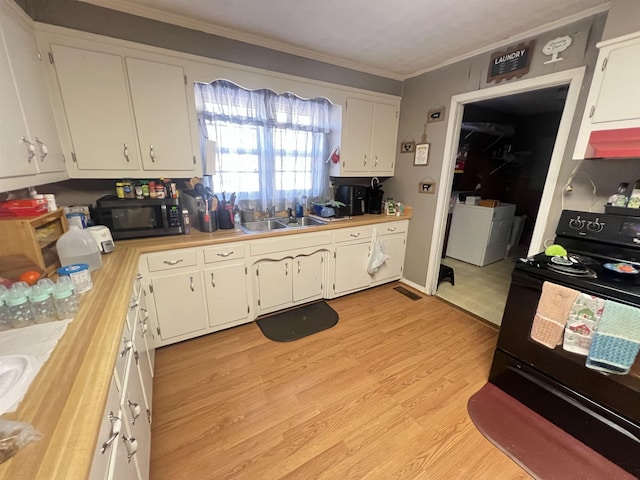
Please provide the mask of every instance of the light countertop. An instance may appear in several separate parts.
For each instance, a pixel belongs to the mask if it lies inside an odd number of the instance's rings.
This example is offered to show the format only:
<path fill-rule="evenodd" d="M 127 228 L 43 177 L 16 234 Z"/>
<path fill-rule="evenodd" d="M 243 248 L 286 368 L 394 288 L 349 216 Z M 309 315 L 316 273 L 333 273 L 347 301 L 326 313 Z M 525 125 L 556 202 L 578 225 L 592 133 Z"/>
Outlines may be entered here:
<path fill-rule="evenodd" d="M 192 228 L 192 234 L 121 241 L 117 241 L 114 252 L 102 256 L 104 266 L 92 274 L 94 289 L 82 295 L 79 314 L 68 326 L 66 332 L 34 380 L 16 412 L 4 414 L 2 418 L 30 423 L 43 434 L 43 439 L 28 446 L 0 465 L 0 479 L 19 480 L 83 479 L 88 477 L 100 425 L 100 415 L 104 409 L 120 343 L 124 321 L 138 267 L 139 256 L 143 253 L 273 237 L 375 224 L 409 219 L 408 215 L 401 217 L 367 214 L 327 225 L 249 234 L 232 230 L 221 230 L 211 233 L 202 233 Z"/>

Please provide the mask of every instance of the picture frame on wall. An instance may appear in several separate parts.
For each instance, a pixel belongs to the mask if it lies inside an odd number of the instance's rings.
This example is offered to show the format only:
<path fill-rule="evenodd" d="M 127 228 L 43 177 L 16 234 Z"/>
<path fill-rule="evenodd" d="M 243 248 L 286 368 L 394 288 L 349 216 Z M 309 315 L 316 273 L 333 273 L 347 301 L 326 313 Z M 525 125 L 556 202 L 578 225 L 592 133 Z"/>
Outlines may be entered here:
<path fill-rule="evenodd" d="M 415 147 L 414 166 L 424 166 L 428 165 L 428 156 L 430 143 L 423 143 L 421 144 L 417 144 Z"/>

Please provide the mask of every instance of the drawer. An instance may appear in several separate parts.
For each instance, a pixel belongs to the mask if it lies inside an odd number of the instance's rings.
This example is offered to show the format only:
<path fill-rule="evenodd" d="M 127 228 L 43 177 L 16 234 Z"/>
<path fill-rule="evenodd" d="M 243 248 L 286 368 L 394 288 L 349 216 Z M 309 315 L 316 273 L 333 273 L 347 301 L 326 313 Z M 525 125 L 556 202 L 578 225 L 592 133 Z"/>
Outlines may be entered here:
<path fill-rule="evenodd" d="M 369 225 L 360 227 L 347 228 L 335 231 L 335 239 L 336 243 L 358 240 L 370 239 L 372 235 L 373 226 Z"/>
<path fill-rule="evenodd" d="M 204 259 L 205 263 L 212 263 L 235 259 L 245 258 L 246 254 L 246 244 L 226 244 L 219 246 L 204 249 Z"/>
<path fill-rule="evenodd" d="M 197 252 L 194 250 L 175 250 L 177 251 L 172 251 L 150 254 L 147 257 L 148 268 L 150 272 L 168 270 L 185 267 L 192 267 L 198 265 Z"/>
<path fill-rule="evenodd" d="M 260 239 L 251 242 L 251 255 L 255 256 L 265 254 L 280 252 L 287 252 L 301 249 L 326 245 L 330 245 L 332 237 L 330 232 L 324 232 L 320 233 L 307 233 L 292 235 L 270 239 Z"/>
<path fill-rule="evenodd" d="M 374 225 L 379 235 L 387 235 L 394 234 L 403 233 L 407 232 L 408 226 L 408 221 L 397 221 L 399 222 L 382 223 L 384 224 Z"/>

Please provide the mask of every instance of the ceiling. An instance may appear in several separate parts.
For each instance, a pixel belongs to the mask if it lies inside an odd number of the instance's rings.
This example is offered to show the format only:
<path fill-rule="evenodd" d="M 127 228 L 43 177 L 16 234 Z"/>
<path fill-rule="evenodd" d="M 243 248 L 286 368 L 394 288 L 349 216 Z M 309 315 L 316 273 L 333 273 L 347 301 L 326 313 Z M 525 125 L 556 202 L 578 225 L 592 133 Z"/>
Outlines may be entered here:
<path fill-rule="evenodd" d="M 608 9 L 609 0 L 328 0 L 269 0 L 80 0 L 86 2 L 215 34 L 234 39 L 394 79 L 401 80 L 516 41 Z"/>

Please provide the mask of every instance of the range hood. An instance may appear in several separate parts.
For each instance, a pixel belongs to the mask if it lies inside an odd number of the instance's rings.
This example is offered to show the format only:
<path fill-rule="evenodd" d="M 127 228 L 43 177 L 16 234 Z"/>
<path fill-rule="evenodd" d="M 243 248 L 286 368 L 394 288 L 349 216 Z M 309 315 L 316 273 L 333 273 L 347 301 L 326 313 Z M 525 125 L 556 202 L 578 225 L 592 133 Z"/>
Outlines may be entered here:
<path fill-rule="evenodd" d="M 640 128 L 628 128 L 624 129 L 606 130 L 591 131 L 584 158 L 589 159 L 618 158 L 640 158 Z"/>

